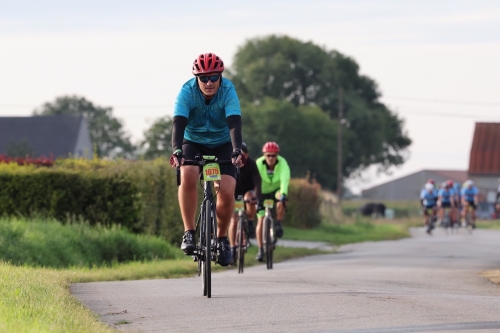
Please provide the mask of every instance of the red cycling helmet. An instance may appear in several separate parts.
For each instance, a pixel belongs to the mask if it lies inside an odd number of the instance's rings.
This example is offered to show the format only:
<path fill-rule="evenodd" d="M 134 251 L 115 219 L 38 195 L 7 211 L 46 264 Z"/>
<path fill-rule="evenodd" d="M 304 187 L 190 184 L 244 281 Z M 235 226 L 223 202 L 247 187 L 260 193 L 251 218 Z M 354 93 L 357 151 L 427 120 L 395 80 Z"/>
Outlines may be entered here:
<path fill-rule="evenodd" d="M 432 183 L 431 184 L 435 185 L 435 183 L 434 179 L 430 179 L 426 182 L 428 183 Z"/>
<path fill-rule="evenodd" d="M 447 179 L 446 184 L 448 187 L 453 187 L 454 183 L 452 180 L 448 180 Z"/>
<path fill-rule="evenodd" d="M 275 142 L 266 142 L 263 147 L 262 150 L 263 153 L 271 152 L 274 153 L 278 153 L 280 150 L 279 145 Z"/>
<path fill-rule="evenodd" d="M 213 53 L 205 53 L 201 54 L 194 60 L 192 68 L 192 73 L 195 75 L 205 74 L 212 73 L 222 73 L 224 70 L 224 64 L 221 58 Z"/>

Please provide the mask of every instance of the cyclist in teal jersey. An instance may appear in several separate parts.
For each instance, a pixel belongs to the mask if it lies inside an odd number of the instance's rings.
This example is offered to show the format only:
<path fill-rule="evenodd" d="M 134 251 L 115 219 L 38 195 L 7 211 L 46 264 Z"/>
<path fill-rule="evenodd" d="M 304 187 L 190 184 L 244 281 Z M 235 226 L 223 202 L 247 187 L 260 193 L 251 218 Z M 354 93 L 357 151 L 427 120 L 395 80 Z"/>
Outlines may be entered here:
<path fill-rule="evenodd" d="M 192 66 L 192 73 L 195 77 L 187 81 L 182 87 L 175 102 L 172 132 L 172 142 L 173 154 L 170 160 L 173 167 L 181 166 L 181 182 L 178 195 L 185 232 L 181 244 L 181 248 L 187 255 L 191 255 L 195 249 L 195 216 L 197 205 L 197 188 L 200 171 L 199 166 L 183 165 L 184 160 L 194 160 L 197 154 L 215 156 L 221 160 L 232 160 L 233 164 L 220 165 L 222 181 L 214 183 L 217 193 L 217 201 L 216 210 L 218 230 L 216 247 L 218 263 L 223 266 L 229 265 L 232 260 L 227 232 L 234 209 L 235 173 L 235 165 L 240 165 L 242 160 L 241 148 L 242 144 L 240 104 L 233 83 L 222 77 L 224 66 L 222 59 L 212 53 L 198 55 Z"/>
<path fill-rule="evenodd" d="M 275 229 L 277 238 L 283 237 L 283 230 L 281 225 L 285 212 L 285 207 L 287 200 L 288 188 L 290 180 L 290 169 L 286 160 L 282 157 L 278 155 L 280 149 L 278 144 L 274 142 L 268 142 L 264 144 L 262 151 L 264 155 L 256 160 L 257 167 L 259 171 L 262 181 L 261 192 L 262 194 L 259 199 L 258 220 L 256 231 L 256 236 L 259 248 L 257 256 L 257 261 L 263 261 L 263 250 L 262 229 L 265 211 L 262 205 L 264 200 L 269 199 L 275 200 L 276 216 Z"/>

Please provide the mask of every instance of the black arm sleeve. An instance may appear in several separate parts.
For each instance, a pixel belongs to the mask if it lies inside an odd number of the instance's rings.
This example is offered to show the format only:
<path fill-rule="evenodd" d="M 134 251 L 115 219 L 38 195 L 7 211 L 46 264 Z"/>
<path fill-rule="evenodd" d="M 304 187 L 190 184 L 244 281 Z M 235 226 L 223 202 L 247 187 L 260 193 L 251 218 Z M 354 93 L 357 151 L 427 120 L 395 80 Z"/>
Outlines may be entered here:
<path fill-rule="evenodd" d="M 233 149 L 233 150 L 237 148 L 241 150 L 242 142 L 242 135 L 241 131 L 242 127 L 241 116 L 237 115 L 233 115 L 226 118 L 227 124 L 229 128 L 232 143 Z"/>
<path fill-rule="evenodd" d="M 173 116 L 172 135 L 172 147 L 174 152 L 178 149 L 182 149 L 182 147 L 184 136 L 185 129 L 188 123 L 188 118 L 181 116 L 175 116 L 174 118 Z"/>

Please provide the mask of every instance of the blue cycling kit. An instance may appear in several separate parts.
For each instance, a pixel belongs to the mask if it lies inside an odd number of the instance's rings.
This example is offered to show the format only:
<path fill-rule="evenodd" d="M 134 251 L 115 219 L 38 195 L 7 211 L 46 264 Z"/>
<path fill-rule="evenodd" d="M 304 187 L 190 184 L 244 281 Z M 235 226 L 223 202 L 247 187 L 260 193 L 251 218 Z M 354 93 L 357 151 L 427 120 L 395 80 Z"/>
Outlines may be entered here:
<path fill-rule="evenodd" d="M 441 202 L 444 203 L 451 203 L 451 199 L 454 197 L 455 193 L 456 192 L 452 189 L 447 189 L 441 188 L 438 193 L 438 197 L 439 195 L 441 198 Z"/>
<path fill-rule="evenodd" d="M 432 207 L 436 206 L 438 194 L 436 190 L 432 190 L 431 192 L 426 191 L 428 190 L 423 189 L 420 196 L 423 201 L 423 205 L 429 208 Z"/>
<path fill-rule="evenodd" d="M 188 124 L 185 130 L 184 138 L 189 141 L 201 144 L 210 148 L 215 148 L 231 141 L 229 130 L 226 119 L 227 117 L 235 115 L 241 115 L 240 103 L 233 84 L 229 79 L 221 78 L 221 85 L 214 97 L 206 105 L 206 100 L 199 88 L 196 78 L 192 78 L 184 84 L 176 99 L 173 116 L 182 116 L 188 118 Z"/>
<path fill-rule="evenodd" d="M 465 199 L 465 201 L 472 202 L 474 201 L 474 197 L 478 194 L 478 189 L 475 187 L 469 188 L 465 187 L 461 189 L 461 194 Z"/>

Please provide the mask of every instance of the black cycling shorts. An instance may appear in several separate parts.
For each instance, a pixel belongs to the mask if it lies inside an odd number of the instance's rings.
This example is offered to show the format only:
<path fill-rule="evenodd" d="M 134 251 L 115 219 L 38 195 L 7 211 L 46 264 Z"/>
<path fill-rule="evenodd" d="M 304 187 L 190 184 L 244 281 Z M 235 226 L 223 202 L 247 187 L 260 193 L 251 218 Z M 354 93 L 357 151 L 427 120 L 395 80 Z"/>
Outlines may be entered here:
<path fill-rule="evenodd" d="M 451 206 L 451 202 L 446 202 L 448 203 L 442 202 L 441 205 L 442 208 L 450 208 Z"/>
<path fill-rule="evenodd" d="M 182 148 L 184 156 L 186 160 L 194 160 L 197 154 L 212 156 L 216 156 L 220 160 L 231 160 L 231 157 L 233 150 L 231 142 L 227 143 L 215 148 L 210 148 L 200 144 L 185 140 L 184 140 Z M 233 164 L 220 164 L 221 174 L 230 176 L 235 178 L 236 168 Z"/>
<path fill-rule="evenodd" d="M 476 207 L 475 202 L 473 201 L 467 201 L 468 205 L 471 206 L 475 211 Z"/>
<path fill-rule="evenodd" d="M 433 209 L 433 208 L 437 206 L 435 205 L 430 205 L 428 206 L 423 206 L 423 209 L 424 215 L 428 215 L 428 211 L 429 209 Z"/>

